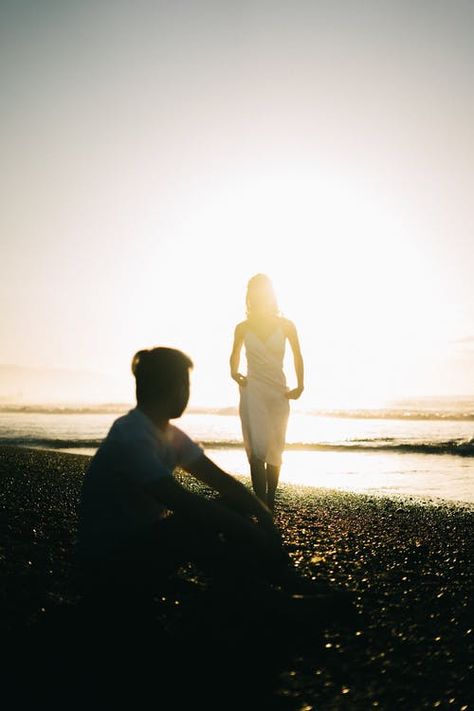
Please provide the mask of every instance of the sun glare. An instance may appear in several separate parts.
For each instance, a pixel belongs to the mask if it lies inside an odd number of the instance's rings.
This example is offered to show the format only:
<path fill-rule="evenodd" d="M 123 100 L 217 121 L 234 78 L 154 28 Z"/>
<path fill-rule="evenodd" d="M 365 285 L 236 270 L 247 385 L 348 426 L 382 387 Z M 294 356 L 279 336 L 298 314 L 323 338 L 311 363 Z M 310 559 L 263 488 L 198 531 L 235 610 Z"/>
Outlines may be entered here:
<path fill-rule="evenodd" d="M 307 404 L 328 401 L 350 405 L 380 401 L 382 394 L 393 395 L 407 387 L 407 362 L 414 362 L 426 345 L 426 334 L 435 333 L 427 305 L 434 292 L 424 278 L 424 289 L 420 293 L 420 238 L 414 226 L 395 199 L 360 184 L 348 176 L 344 179 L 324 170 L 319 175 L 286 171 L 282 174 L 257 176 L 250 168 L 247 173 L 216 184 L 200 184 L 191 196 L 182 228 L 182 244 L 188 244 L 189 284 L 195 283 L 194 266 L 200 263 L 199 282 L 190 306 L 188 294 L 182 296 L 186 303 L 182 310 L 213 314 L 212 352 L 224 358 L 235 323 L 244 317 L 244 292 L 248 277 L 258 272 L 266 272 L 273 279 L 282 312 L 297 324 L 307 362 Z M 203 328 L 200 319 L 190 319 L 192 341 L 198 340 Z M 207 264 L 204 245 L 213 245 Z M 419 321 L 420 311 L 424 312 L 423 324 Z M 207 366 L 214 359 L 207 356 Z"/>

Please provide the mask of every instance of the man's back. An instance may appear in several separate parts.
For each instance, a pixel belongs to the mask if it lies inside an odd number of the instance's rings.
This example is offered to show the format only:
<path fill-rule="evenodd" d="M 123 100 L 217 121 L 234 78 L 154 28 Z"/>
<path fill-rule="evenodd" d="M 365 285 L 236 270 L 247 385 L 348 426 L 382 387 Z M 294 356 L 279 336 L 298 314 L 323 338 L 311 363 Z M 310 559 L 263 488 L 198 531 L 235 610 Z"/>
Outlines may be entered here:
<path fill-rule="evenodd" d="M 119 555 L 121 547 L 138 540 L 149 531 L 151 527 L 163 517 L 166 508 L 148 490 L 147 485 L 166 477 L 171 477 L 176 466 L 191 462 L 202 454 L 202 450 L 177 428 L 169 424 L 165 432 L 160 431 L 140 409 L 136 408 L 115 421 L 91 462 L 85 476 L 82 490 L 79 523 L 79 555 L 84 558 L 99 558 Z"/>

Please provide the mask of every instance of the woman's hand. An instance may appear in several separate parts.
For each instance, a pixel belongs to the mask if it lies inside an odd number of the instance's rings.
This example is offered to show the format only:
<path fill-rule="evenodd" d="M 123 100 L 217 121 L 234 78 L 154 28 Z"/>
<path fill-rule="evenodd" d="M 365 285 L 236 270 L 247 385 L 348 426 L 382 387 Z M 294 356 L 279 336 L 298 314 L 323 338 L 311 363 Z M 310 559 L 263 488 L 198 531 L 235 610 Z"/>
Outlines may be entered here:
<path fill-rule="evenodd" d="M 289 399 L 294 400 L 298 399 L 301 395 L 304 389 L 303 385 L 298 387 L 293 389 L 286 392 L 286 398 Z"/>
<path fill-rule="evenodd" d="M 232 376 L 233 380 L 240 386 L 245 386 L 247 383 L 247 377 L 239 373 L 232 374 Z"/>

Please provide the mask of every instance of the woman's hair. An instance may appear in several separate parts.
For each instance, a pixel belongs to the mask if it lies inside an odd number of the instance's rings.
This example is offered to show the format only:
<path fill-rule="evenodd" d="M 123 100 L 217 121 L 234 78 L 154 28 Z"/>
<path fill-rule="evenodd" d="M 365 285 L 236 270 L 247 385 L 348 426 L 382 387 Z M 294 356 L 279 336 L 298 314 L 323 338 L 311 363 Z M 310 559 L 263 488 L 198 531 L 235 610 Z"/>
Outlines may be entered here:
<path fill-rule="evenodd" d="M 271 280 L 266 274 L 257 274 L 250 279 L 247 286 L 246 301 L 246 308 L 247 316 L 260 315 L 277 315 L 279 311 L 278 305 Z"/>
<path fill-rule="evenodd" d="M 138 404 L 157 400 L 174 391 L 177 385 L 186 380 L 189 369 L 194 366 L 189 356 L 178 350 L 164 347 L 155 347 L 155 348 L 138 351 L 133 357 L 131 367 L 136 380 L 136 394 Z"/>

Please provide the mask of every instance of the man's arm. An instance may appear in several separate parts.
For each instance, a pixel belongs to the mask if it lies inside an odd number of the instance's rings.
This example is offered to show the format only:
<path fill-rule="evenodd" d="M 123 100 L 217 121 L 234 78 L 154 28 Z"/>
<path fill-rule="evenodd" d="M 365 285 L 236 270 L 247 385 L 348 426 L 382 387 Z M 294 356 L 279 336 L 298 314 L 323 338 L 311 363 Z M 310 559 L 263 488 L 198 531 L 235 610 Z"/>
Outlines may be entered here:
<path fill-rule="evenodd" d="M 213 461 L 203 454 L 185 469 L 200 481 L 221 494 L 238 511 L 242 514 L 255 516 L 268 533 L 277 534 L 277 530 L 274 525 L 271 512 L 263 503 L 242 484 L 221 469 Z"/>
<path fill-rule="evenodd" d="M 145 485 L 146 491 L 171 510 L 182 515 L 197 526 L 217 533 L 221 532 L 231 540 L 240 541 L 266 550 L 274 543 L 265 531 L 250 520 L 220 504 L 188 491 L 170 476 L 166 476 Z"/>

